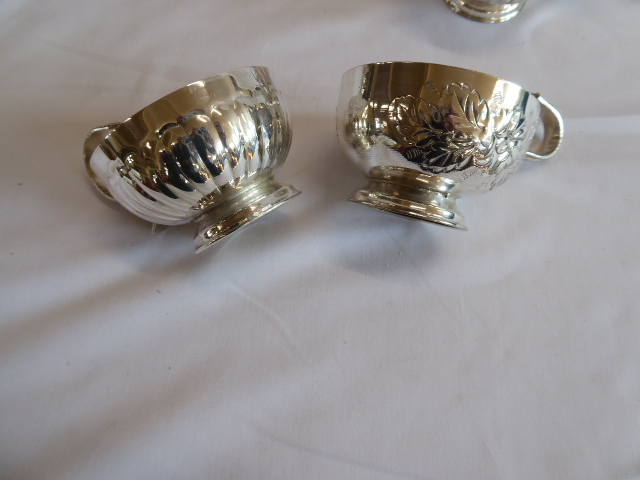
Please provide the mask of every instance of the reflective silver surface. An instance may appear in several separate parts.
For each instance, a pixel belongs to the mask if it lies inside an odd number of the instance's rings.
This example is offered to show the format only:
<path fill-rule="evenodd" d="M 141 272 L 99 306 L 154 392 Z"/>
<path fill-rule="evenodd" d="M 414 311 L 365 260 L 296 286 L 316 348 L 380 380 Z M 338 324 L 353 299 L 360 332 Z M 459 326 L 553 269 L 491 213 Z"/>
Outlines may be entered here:
<path fill-rule="evenodd" d="M 539 160 L 551 157 L 558 150 L 563 134 L 562 120 L 558 112 L 540 96 L 532 94 L 515 84 L 480 72 L 442 65 L 406 62 L 391 62 L 364 65 L 345 72 L 337 113 L 338 139 L 346 155 L 363 170 L 369 179 L 369 184 L 357 192 L 351 200 L 386 211 L 466 230 L 465 222 L 456 205 L 457 198 L 485 192 L 497 187 L 518 169 L 524 159 Z M 545 131 L 541 137 L 536 137 L 536 129 L 540 120 Z"/>
<path fill-rule="evenodd" d="M 453 11 L 467 18 L 478 21 L 488 23 L 504 22 L 516 16 L 523 7 L 526 1 L 498 0 L 445 0 Z"/>
<path fill-rule="evenodd" d="M 117 201 L 135 215 L 154 223 L 172 225 L 194 221 L 200 226 L 195 240 L 197 252 L 282 204 L 300 192 L 291 186 L 281 185 L 273 179 L 273 173 L 285 160 L 291 144 L 291 131 L 287 113 L 265 67 L 246 67 L 210 77 L 184 87 L 153 103 L 123 122 L 95 128 L 87 138 L 84 149 L 87 171 L 101 193 Z"/>

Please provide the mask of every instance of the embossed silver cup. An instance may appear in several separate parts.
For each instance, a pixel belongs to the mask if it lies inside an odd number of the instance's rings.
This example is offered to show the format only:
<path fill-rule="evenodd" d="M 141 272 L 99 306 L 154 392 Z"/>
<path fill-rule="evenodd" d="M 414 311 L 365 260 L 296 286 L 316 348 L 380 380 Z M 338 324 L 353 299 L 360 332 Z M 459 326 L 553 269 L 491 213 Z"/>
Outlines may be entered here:
<path fill-rule="evenodd" d="M 274 172 L 284 161 L 291 145 L 291 131 L 287 112 L 265 67 L 247 67 L 225 72 L 188 85 L 156 101 L 123 122 L 96 128 L 88 135 L 84 148 L 86 168 L 96 187 L 107 197 L 117 201 L 133 214 L 154 223 L 172 225 L 195 222 L 200 226 L 195 239 L 197 253 L 216 241 L 281 205 L 301 192 L 290 186 L 282 185 L 273 179 Z"/>
<path fill-rule="evenodd" d="M 457 209 L 456 201 L 459 197 L 486 192 L 500 185 L 519 168 L 524 159 L 539 160 L 550 158 L 558 150 L 563 136 L 563 124 L 559 112 L 537 94 L 532 94 L 514 83 L 476 71 L 436 64 L 405 62 L 389 62 L 359 66 L 344 74 L 337 112 L 337 125 L 339 141 L 346 155 L 362 169 L 369 179 L 368 185 L 356 193 L 352 201 L 387 211 L 452 227 L 466 229 L 464 218 Z M 538 137 L 535 132 L 540 121 L 545 132 Z"/>
<path fill-rule="evenodd" d="M 445 0 L 453 11 L 467 18 L 481 22 L 490 23 L 504 22 L 516 16 L 523 7 L 526 1 L 498 0 Z"/>

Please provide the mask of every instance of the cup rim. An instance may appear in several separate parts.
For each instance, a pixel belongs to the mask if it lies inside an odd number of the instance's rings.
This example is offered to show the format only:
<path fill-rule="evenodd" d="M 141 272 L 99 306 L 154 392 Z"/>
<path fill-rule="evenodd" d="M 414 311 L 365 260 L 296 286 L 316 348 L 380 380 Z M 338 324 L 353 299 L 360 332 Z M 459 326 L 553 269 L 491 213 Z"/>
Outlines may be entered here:
<path fill-rule="evenodd" d="M 163 96 L 158 98 L 137 111 L 118 124 L 118 127 L 114 128 L 113 131 L 117 131 L 119 127 L 130 122 L 134 117 L 138 117 L 146 110 L 159 102 L 167 100 L 189 88 L 199 87 L 215 79 L 229 76 L 236 72 L 245 71 L 262 71 L 269 75 L 269 71 L 267 67 L 261 66 L 246 66 L 235 68 L 194 81 L 174 90 Z"/>
<path fill-rule="evenodd" d="M 528 92 L 528 90 L 519 84 L 501 77 L 483 72 L 478 70 L 455 66 L 430 62 L 408 61 L 384 61 L 380 62 L 376 62 L 366 63 L 352 68 L 346 71 L 343 75 L 343 79 L 349 74 L 354 71 L 361 68 L 366 67 L 380 65 L 387 65 L 404 64 L 420 66 L 433 66 L 443 68 L 463 71 L 478 74 L 499 81 L 505 82 Z"/>

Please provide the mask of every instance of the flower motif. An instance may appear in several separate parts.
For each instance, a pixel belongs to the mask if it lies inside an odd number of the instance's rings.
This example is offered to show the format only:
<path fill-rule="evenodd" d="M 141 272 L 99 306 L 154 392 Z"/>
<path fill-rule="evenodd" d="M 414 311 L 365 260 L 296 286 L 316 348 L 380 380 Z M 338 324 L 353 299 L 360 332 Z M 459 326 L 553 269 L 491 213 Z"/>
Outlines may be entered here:
<path fill-rule="evenodd" d="M 437 104 L 427 103 L 424 99 L 411 96 L 398 97 L 392 101 L 389 110 L 390 123 L 398 134 L 394 136 L 400 146 L 400 150 L 406 159 L 419 165 L 422 170 L 436 174 L 441 174 L 463 170 L 471 166 L 478 167 L 492 174 L 497 173 L 507 166 L 513 155 L 513 150 L 524 138 L 524 120 L 522 111 L 514 110 L 505 125 L 496 131 L 495 114 L 476 90 L 466 85 L 454 83 L 446 86 L 440 94 Z"/>

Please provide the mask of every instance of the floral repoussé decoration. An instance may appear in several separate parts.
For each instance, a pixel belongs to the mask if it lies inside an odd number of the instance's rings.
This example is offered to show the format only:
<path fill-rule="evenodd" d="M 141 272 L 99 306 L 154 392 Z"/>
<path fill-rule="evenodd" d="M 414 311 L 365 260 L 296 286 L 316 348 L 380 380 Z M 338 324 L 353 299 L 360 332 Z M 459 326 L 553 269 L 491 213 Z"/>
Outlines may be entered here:
<path fill-rule="evenodd" d="M 460 171 L 475 166 L 490 174 L 499 173 L 510 165 L 514 151 L 525 138 L 523 110 L 517 108 L 508 113 L 509 117 L 500 122 L 503 126 L 497 127 L 496 117 L 503 117 L 507 112 L 503 110 L 497 112 L 492 110 L 485 100 L 481 98 L 477 91 L 464 84 L 453 83 L 446 86 L 440 94 L 437 105 L 412 96 L 396 97 L 391 103 L 389 109 L 389 120 L 400 136 L 401 152 L 407 160 L 419 165 L 422 170 L 436 174 L 443 174 L 455 171 Z"/>

